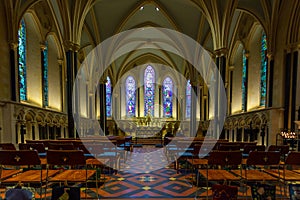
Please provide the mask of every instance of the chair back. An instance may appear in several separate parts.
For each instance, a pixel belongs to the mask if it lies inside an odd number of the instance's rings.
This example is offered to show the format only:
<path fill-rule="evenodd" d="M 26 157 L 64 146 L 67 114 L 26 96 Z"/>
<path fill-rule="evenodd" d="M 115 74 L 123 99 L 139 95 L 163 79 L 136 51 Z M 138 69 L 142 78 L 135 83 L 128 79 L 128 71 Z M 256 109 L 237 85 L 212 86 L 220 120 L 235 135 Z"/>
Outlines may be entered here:
<path fill-rule="evenodd" d="M 85 165 L 86 163 L 85 157 L 84 156 L 83 151 L 79 150 L 48 150 L 47 153 L 47 163 L 50 165 L 69 165 L 73 166 L 78 165 Z"/>
<path fill-rule="evenodd" d="M 37 151 L 33 150 L 1 150 L 0 153 L 0 165 L 9 165 L 13 166 L 28 165 L 40 165 L 41 163 Z"/>
<path fill-rule="evenodd" d="M 247 160 L 247 165 L 278 165 L 280 161 L 280 153 L 278 152 L 267 152 L 257 151 L 253 151 L 249 153 L 249 156 Z"/>
<path fill-rule="evenodd" d="M 74 143 L 49 143 L 48 145 L 48 149 L 51 150 L 74 150 L 75 148 L 73 144 Z"/>
<path fill-rule="evenodd" d="M 281 155 L 284 155 L 289 153 L 289 145 L 277 145 L 279 146 L 275 145 L 270 145 L 268 148 L 268 150 L 269 152 L 274 151 L 280 152 Z"/>
<path fill-rule="evenodd" d="M 265 151 L 265 146 L 263 145 L 255 145 L 251 144 L 249 145 L 245 145 L 243 150 L 243 154 L 248 154 L 252 151 Z"/>
<path fill-rule="evenodd" d="M 240 149 L 240 145 L 236 144 L 220 144 L 219 149 L 217 150 L 222 151 L 239 151 Z"/>
<path fill-rule="evenodd" d="M 208 164 L 211 165 L 218 165 L 222 166 L 235 165 L 240 165 L 242 162 L 242 153 L 239 151 L 212 151 L 208 159 Z"/>
<path fill-rule="evenodd" d="M 20 143 L 19 145 L 19 149 L 22 150 L 37 150 L 39 154 L 40 153 L 45 153 L 45 148 L 43 143 Z"/>
<path fill-rule="evenodd" d="M 290 152 L 287 157 L 285 161 L 285 164 L 288 165 L 300 165 L 300 152 Z"/>
<path fill-rule="evenodd" d="M 14 144 L 10 143 L 0 143 L 0 150 L 16 150 L 16 148 Z"/>

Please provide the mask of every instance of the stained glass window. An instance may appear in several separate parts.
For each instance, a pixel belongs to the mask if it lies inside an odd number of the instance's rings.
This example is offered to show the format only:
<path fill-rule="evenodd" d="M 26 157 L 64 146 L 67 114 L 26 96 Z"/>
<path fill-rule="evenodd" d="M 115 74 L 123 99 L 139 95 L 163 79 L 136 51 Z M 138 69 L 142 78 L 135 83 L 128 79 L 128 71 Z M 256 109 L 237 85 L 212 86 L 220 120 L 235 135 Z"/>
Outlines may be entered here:
<path fill-rule="evenodd" d="M 149 110 L 150 112 L 153 117 L 154 113 L 154 109 L 155 85 L 155 72 L 152 66 L 148 65 L 145 71 L 144 76 L 144 111 L 145 117 L 148 113 Z"/>
<path fill-rule="evenodd" d="M 261 77 L 260 82 L 260 106 L 265 106 L 266 102 L 267 83 L 267 47 L 267 41 L 266 34 L 264 33 L 262 34 L 261 47 L 261 68 L 260 73 Z"/>
<path fill-rule="evenodd" d="M 186 90 L 186 118 L 190 118 L 191 110 L 191 90 L 192 92 L 191 87 L 190 80 L 187 81 Z"/>
<path fill-rule="evenodd" d="M 173 87 L 173 82 L 171 78 L 169 77 L 167 77 L 163 82 L 163 108 L 164 112 L 163 113 L 164 117 L 168 118 L 172 117 L 172 105 Z"/>
<path fill-rule="evenodd" d="M 43 51 L 43 55 L 44 53 L 43 58 L 44 58 L 43 65 L 44 63 L 43 70 L 43 99 L 44 103 L 43 101 L 44 106 L 48 106 L 49 105 L 48 102 L 48 42 L 46 41 L 45 45 L 45 49 Z"/>
<path fill-rule="evenodd" d="M 247 93 L 246 89 L 247 90 L 246 86 L 247 82 L 247 59 L 245 50 L 243 50 L 243 58 L 242 75 L 242 110 L 245 111 L 246 109 L 246 103 Z"/>
<path fill-rule="evenodd" d="M 128 76 L 126 80 L 126 113 L 127 117 L 133 117 L 135 116 L 136 104 L 136 84 L 134 78 L 132 76 Z"/>
<path fill-rule="evenodd" d="M 106 115 L 107 117 L 111 117 L 111 101 L 112 103 L 111 99 L 112 93 L 111 81 L 109 77 L 107 77 L 106 88 Z"/>
<path fill-rule="evenodd" d="M 22 19 L 19 26 L 18 35 L 18 72 L 19 82 L 18 80 L 19 86 L 19 90 L 20 100 L 22 101 L 26 101 L 27 99 L 27 89 L 26 70 L 26 28 L 24 19 Z"/>

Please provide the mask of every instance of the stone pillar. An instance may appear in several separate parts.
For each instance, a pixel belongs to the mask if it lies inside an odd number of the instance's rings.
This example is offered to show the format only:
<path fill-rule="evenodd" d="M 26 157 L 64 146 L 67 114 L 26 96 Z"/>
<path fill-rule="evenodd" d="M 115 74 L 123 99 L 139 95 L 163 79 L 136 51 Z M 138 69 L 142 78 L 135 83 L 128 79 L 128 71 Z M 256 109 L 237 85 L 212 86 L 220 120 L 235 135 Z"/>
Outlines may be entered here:
<path fill-rule="evenodd" d="M 244 112 L 245 111 L 246 113 L 247 109 L 248 95 L 248 89 L 249 75 L 248 76 L 249 72 L 249 68 L 248 70 L 249 64 L 249 53 L 247 50 L 245 54 L 246 58 L 246 76 L 245 91 L 245 97 L 244 108 L 242 108 Z"/>
<path fill-rule="evenodd" d="M 104 78 L 100 81 L 99 85 L 100 97 L 100 126 L 103 132 L 103 135 L 106 135 L 106 86 L 105 82 L 106 84 L 106 79 Z"/>
<path fill-rule="evenodd" d="M 66 83 L 67 91 L 67 105 L 68 123 L 68 127 L 69 137 L 74 137 L 74 126 L 73 111 L 72 98 L 73 80 L 73 75 L 74 71 L 73 66 L 74 62 L 73 59 L 73 55 L 74 53 L 71 47 L 68 47 L 70 48 L 66 50 L 67 75 L 67 85 Z"/>
<path fill-rule="evenodd" d="M 213 133 L 215 138 L 219 138 L 221 134 L 220 125 L 220 117 L 226 115 L 226 113 L 223 113 L 222 106 L 224 103 L 228 104 L 226 103 L 228 102 L 221 102 L 220 92 L 221 84 L 222 84 L 226 82 L 226 58 L 227 50 L 226 48 L 222 48 L 215 51 L 216 55 L 216 64 L 217 68 L 219 71 L 220 75 L 219 79 L 215 80 L 216 82 L 215 81 L 214 95 L 215 99 L 214 106 L 215 104 L 214 113 L 214 118 L 215 122 L 214 129 Z M 224 84 L 224 88 L 226 89 L 226 87 Z"/>
<path fill-rule="evenodd" d="M 266 107 L 272 107 L 273 105 L 273 89 L 274 75 L 274 57 L 272 53 L 268 53 L 267 55 L 268 61 L 267 79 L 267 96 Z"/>
<path fill-rule="evenodd" d="M 163 110 L 162 112 L 163 107 L 162 102 L 162 85 L 159 85 L 158 88 L 158 98 L 159 98 L 158 102 L 159 108 L 158 107 L 159 113 L 158 114 L 158 118 L 161 118 L 162 116 L 162 114 Z"/>
<path fill-rule="evenodd" d="M 67 90 L 67 103 L 68 123 L 68 130 L 69 134 L 68 134 L 70 138 L 77 137 L 79 137 L 78 136 L 75 130 L 74 124 L 72 99 L 74 79 L 75 79 L 77 72 L 77 63 L 78 65 L 77 55 L 79 47 L 80 46 L 69 41 L 65 41 L 66 54 L 67 74 L 67 86 L 66 84 Z M 78 96 L 76 96 L 75 99 L 75 113 L 77 116 L 78 112 Z"/>
<path fill-rule="evenodd" d="M 293 52 L 289 51 L 286 53 L 285 62 L 285 84 L 284 89 L 285 93 L 284 104 L 284 129 L 288 129 L 291 128 L 290 125 L 290 121 L 291 117 L 290 112 L 291 114 L 290 105 L 291 107 L 290 96 L 291 87 L 292 71 L 292 53 Z"/>
<path fill-rule="evenodd" d="M 10 64 L 11 78 L 10 76 L 11 84 L 11 100 L 14 101 L 19 101 L 19 91 L 17 91 L 17 79 L 18 81 L 17 74 L 18 74 L 17 71 L 18 65 L 16 65 L 17 51 L 18 43 L 16 42 L 11 42 L 10 45 Z"/>
<path fill-rule="evenodd" d="M 191 90 L 192 88 L 191 95 L 191 103 L 190 120 L 190 136 L 194 137 L 195 135 L 196 137 L 197 129 L 196 117 L 197 105 L 197 88 L 198 84 L 197 80 L 191 80 Z"/>
<path fill-rule="evenodd" d="M 292 83 L 291 94 L 291 117 L 290 126 L 292 130 L 295 130 L 296 127 L 294 122 L 297 118 L 296 117 L 296 112 L 297 106 L 296 108 L 297 101 L 296 103 L 297 93 L 297 83 L 298 65 L 298 61 L 299 63 L 298 56 L 298 52 L 296 49 L 293 53 L 292 68 L 292 80 L 291 85 Z"/>
<path fill-rule="evenodd" d="M 66 101 L 65 88 L 65 77 L 64 68 L 63 66 L 64 60 L 60 58 L 59 57 L 58 62 L 60 73 L 59 72 L 60 76 L 60 77 L 59 81 L 60 79 L 61 91 L 61 101 L 60 99 L 61 103 L 61 110 L 62 112 L 66 111 L 66 103 L 65 105 Z"/>
<path fill-rule="evenodd" d="M 227 92 L 228 91 L 227 95 L 228 101 L 228 108 L 227 106 L 228 112 L 227 111 L 228 115 L 231 115 L 232 113 L 232 107 L 233 91 L 233 75 L 234 67 L 232 66 L 229 67 L 229 73 L 228 71 L 229 75 L 228 74 L 229 78 L 229 81 L 228 88 Z"/>

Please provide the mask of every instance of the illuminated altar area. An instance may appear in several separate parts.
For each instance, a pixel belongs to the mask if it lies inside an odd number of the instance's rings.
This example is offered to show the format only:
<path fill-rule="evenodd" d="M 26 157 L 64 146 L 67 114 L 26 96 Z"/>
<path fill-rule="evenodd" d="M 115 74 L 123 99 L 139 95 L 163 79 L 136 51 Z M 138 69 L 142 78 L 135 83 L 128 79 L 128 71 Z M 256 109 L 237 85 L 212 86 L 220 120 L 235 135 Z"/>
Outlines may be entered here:
<path fill-rule="evenodd" d="M 111 117 L 116 123 L 120 131 L 116 134 L 120 135 L 124 134 L 142 138 L 157 137 L 163 137 L 167 131 L 174 133 L 179 128 L 185 131 L 186 135 L 189 135 L 189 129 L 191 113 L 191 93 L 192 88 L 190 80 L 185 79 L 182 75 L 178 75 L 178 72 L 160 64 L 143 64 L 143 65 L 135 67 L 134 70 L 130 70 L 119 79 L 113 89 L 111 89 L 111 81 L 109 77 L 107 78 L 106 85 L 106 92 L 111 95 L 106 97 L 107 102 L 112 102 L 108 105 L 106 105 L 106 111 L 108 119 Z M 198 104 L 196 111 L 197 121 L 199 121 L 200 113 L 200 106 Z M 200 95 L 197 99 L 197 103 L 200 103 Z M 159 76 L 156 74 L 162 74 Z"/>

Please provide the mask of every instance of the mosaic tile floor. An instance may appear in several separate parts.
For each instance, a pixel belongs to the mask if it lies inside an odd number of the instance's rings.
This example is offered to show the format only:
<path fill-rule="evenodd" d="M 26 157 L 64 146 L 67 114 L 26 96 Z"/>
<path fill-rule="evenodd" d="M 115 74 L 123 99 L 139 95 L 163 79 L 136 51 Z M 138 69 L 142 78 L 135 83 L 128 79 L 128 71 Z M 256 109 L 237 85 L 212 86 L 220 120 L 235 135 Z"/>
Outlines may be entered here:
<path fill-rule="evenodd" d="M 97 191 L 95 187 L 90 187 L 87 191 L 87 199 L 107 199 L 116 200 L 120 199 L 124 200 L 129 199 L 146 199 L 150 200 L 165 199 L 186 199 L 184 200 L 195 199 L 197 190 L 197 199 L 206 199 L 208 195 L 210 198 L 212 194 L 211 190 L 206 191 L 206 187 L 196 187 L 193 183 L 191 172 L 186 174 L 175 170 L 173 164 L 168 162 L 162 149 L 149 146 L 145 146 L 142 148 L 135 148 L 132 153 L 128 153 L 126 161 L 121 161 L 121 166 L 120 171 L 116 174 L 105 174 L 106 179 L 105 184 L 100 186 Z M 240 189 L 239 199 L 246 199 L 245 192 Z M 85 199 L 85 189 L 81 187 L 81 198 Z M 47 196 L 47 200 L 51 200 L 51 191 L 48 191 Z M 247 193 L 250 200 L 251 193 L 249 189 Z M 41 197 L 36 193 L 36 200 Z"/>

